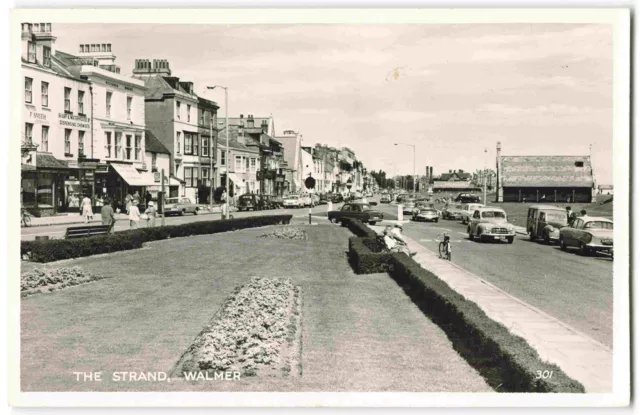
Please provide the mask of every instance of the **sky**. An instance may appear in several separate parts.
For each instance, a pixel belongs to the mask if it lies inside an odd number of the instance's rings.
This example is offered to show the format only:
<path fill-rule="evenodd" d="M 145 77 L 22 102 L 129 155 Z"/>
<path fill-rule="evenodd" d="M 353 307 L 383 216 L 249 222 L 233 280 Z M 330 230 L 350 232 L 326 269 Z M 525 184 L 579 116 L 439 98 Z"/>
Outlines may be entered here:
<path fill-rule="evenodd" d="M 368 169 L 383 169 L 389 174 L 413 174 L 413 145 L 417 174 L 424 174 L 425 166 L 434 166 L 434 174 L 460 169 L 468 171 L 495 166 L 497 140 L 502 142 L 502 155 L 588 155 L 592 144 L 593 164 L 598 184 L 613 183 L 612 29 L 609 25 L 526 24 L 372 25 L 245 25 L 55 24 L 56 49 L 76 54 L 81 43 L 111 43 L 122 74 L 131 75 L 135 58 L 168 59 L 173 75 L 195 84 L 196 93 L 220 103 L 219 117 L 224 116 L 224 91 L 204 92 L 206 86 L 217 84 L 229 87 L 229 116 L 252 114 L 256 117 L 273 115 L 278 135 L 284 130 L 298 130 L 303 136 L 303 145 L 325 144 L 350 147 Z"/>

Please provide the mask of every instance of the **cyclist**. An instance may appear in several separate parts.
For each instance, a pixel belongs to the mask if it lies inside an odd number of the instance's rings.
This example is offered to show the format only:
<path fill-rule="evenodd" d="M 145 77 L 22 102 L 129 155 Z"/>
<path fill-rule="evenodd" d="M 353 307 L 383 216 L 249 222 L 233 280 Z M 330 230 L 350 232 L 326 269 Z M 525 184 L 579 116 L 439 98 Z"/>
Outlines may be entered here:
<path fill-rule="evenodd" d="M 451 247 L 450 236 L 445 232 L 438 234 L 437 238 L 439 238 L 441 234 L 442 236 L 443 234 L 443 240 L 439 242 L 439 252 L 440 258 L 444 258 L 450 261 L 451 259 Z"/>

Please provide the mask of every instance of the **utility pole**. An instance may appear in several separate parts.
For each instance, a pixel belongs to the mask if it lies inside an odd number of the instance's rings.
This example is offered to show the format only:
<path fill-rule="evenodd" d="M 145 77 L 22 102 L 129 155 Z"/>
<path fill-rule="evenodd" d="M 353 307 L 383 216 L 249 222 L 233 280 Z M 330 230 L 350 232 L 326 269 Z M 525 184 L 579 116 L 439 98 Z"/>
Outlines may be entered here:
<path fill-rule="evenodd" d="M 162 207 L 161 226 L 165 225 L 165 206 L 164 200 L 166 199 L 165 196 L 165 171 L 163 168 L 161 171 L 161 199 L 159 199 L 159 203 Z"/>
<path fill-rule="evenodd" d="M 487 177 L 486 179 L 487 173 L 486 161 L 487 155 L 487 148 L 485 148 L 484 151 L 484 159 L 483 180 L 483 188 L 484 186 L 483 195 L 483 202 L 486 206 L 487 202 Z"/>

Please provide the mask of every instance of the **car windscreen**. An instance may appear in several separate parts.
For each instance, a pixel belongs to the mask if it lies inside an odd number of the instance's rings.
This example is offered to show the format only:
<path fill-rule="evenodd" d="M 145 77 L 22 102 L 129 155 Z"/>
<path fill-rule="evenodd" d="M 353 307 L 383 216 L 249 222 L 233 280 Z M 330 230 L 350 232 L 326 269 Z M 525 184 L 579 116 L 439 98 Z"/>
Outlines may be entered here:
<path fill-rule="evenodd" d="M 170 199 L 166 199 L 166 203 L 178 203 L 179 199 L 177 198 L 168 198 Z"/>
<path fill-rule="evenodd" d="M 359 205 L 362 207 L 362 211 L 370 211 L 372 210 L 370 206 L 368 205 Z"/>
<path fill-rule="evenodd" d="M 250 195 L 243 195 L 245 196 L 240 196 L 240 200 L 245 200 L 247 201 L 252 200 L 253 197 Z"/>
<path fill-rule="evenodd" d="M 498 211 L 484 211 L 486 212 L 482 212 L 482 218 L 499 218 L 503 219 L 507 217 L 506 216 L 504 212 Z"/>
<path fill-rule="evenodd" d="M 613 230 L 613 223 L 609 222 L 601 221 L 592 221 L 585 223 L 584 228 L 585 229 L 602 229 Z"/>
<path fill-rule="evenodd" d="M 550 222 L 562 224 L 566 224 L 567 222 L 567 215 L 563 212 L 547 212 L 546 215 L 546 222 Z"/>
<path fill-rule="evenodd" d="M 427 209 L 421 209 L 420 213 L 436 213 L 438 212 L 434 209 L 430 208 L 425 208 Z"/>

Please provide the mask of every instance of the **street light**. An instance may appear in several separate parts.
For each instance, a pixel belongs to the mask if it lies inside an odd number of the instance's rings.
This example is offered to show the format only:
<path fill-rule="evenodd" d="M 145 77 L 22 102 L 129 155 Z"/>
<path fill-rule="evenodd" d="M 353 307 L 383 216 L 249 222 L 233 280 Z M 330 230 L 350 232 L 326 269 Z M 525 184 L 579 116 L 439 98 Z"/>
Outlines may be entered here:
<path fill-rule="evenodd" d="M 487 153 L 487 148 L 485 148 L 484 151 L 484 160 L 483 181 L 483 188 L 484 186 L 483 193 L 483 202 L 486 206 L 487 202 L 487 177 L 486 179 L 487 173 L 486 161 Z"/>
<path fill-rule="evenodd" d="M 400 143 L 394 143 L 394 146 L 402 145 L 409 146 L 413 148 L 413 188 L 414 198 L 416 195 L 416 177 L 415 158 L 415 150 L 416 148 L 414 144 Z"/>
<path fill-rule="evenodd" d="M 228 109 L 228 88 L 223 86 L 217 85 L 212 86 L 207 86 L 207 89 L 214 90 L 215 88 L 219 88 L 224 89 L 225 93 L 225 126 L 226 148 L 226 162 L 225 187 L 227 194 L 225 201 L 225 212 L 224 219 L 227 219 L 229 212 L 229 200 L 231 193 L 229 187 L 229 164 L 230 160 L 229 149 L 229 136 Z"/>

